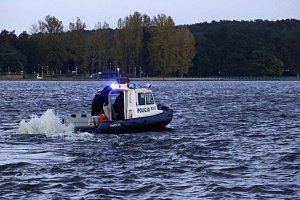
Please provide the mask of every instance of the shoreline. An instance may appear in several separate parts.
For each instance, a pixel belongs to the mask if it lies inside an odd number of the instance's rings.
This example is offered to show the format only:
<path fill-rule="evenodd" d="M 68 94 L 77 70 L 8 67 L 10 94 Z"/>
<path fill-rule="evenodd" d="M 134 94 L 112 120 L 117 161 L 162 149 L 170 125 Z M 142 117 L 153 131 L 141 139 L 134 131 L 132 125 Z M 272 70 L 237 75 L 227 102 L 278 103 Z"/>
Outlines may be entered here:
<path fill-rule="evenodd" d="M 279 77 L 256 77 L 240 76 L 238 77 L 129 77 L 130 80 L 135 81 L 300 81 L 300 77 L 293 76 Z M 105 81 L 116 80 L 117 78 L 118 77 L 108 78 L 90 78 L 81 76 L 75 77 L 77 76 L 69 77 L 46 77 L 42 79 L 35 79 L 31 77 L 15 76 L 2 76 L 4 75 L 0 76 L 0 81 Z"/>

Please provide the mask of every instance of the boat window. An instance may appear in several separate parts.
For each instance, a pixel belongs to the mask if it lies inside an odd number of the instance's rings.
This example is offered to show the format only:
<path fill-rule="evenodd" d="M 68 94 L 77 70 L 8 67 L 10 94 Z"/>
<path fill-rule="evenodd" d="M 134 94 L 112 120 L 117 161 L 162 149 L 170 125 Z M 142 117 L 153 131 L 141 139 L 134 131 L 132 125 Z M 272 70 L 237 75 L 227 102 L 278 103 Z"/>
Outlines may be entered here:
<path fill-rule="evenodd" d="M 116 100 L 116 99 L 120 94 L 120 92 L 114 92 L 116 91 L 110 93 L 110 102 L 112 106 L 115 102 Z"/>
<path fill-rule="evenodd" d="M 124 119 L 124 93 L 119 91 L 114 91 L 110 93 L 110 100 L 112 120 Z"/>
<path fill-rule="evenodd" d="M 152 104 L 154 104 L 154 99 L 152 93 L 146 93 L 146 101 L 147 105 Z"/>
<path fill-rule="evenodd" d="M 145 94 L 143 93 L 138 93 L 138 101 L 139 105 L 145 105 Z"/>

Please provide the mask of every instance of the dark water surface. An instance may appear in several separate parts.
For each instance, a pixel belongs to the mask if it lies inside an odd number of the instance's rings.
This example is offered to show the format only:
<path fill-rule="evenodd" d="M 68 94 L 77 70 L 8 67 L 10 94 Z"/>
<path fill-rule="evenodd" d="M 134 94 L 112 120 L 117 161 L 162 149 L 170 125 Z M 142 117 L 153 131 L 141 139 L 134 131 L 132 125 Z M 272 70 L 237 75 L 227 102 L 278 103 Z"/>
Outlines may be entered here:
<path fill-rule="evenodd" d="M 300 82 L 150 82 L 157 101 L 165 104 L 174 109 L 174 118 L 165 132 L 147 132 L 136 134 L 112 135 L 93 135 L 86 133 L 73 133 L 72 128 L 62 126 L 58 119 L 69 113 L 80 112 L 90 112 L 91 101 L 97 89 L 104 87 L 108 82 L 46 82 L 0 81 L 0 199 L 172 199 L 300 199 Z M 142 86 L 147 82 L 136 82 Z"/>

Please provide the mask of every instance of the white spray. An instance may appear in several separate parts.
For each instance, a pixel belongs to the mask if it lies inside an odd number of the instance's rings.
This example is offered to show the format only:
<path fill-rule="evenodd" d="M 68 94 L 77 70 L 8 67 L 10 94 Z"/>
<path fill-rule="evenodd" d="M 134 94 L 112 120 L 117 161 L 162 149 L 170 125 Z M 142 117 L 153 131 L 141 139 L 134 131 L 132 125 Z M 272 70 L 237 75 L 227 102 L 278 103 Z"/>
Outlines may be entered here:
<path fill-rule="evenodd" d="M 41 117 L 35 116 L 35 115 L 31 117 L 31 119 L 27 122 L 24 120 L 21 121 L 19 127 L 18 132 L 24 134 L 50 134 L 57 133 L 61 134 L 68 133 L 73 133 L 74 128 L 73 124 L 69 125 L 62 124 L 61 120 L 57 117 L 52 109 L 49 109 L 43 113 Z"/>

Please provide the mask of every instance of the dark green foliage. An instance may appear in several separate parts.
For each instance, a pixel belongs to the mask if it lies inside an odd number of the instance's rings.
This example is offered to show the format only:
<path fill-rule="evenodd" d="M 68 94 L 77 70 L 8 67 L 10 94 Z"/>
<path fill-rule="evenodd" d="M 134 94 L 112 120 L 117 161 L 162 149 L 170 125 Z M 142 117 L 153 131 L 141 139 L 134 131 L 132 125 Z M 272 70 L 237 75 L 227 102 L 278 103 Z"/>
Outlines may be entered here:
<path fill-rule="evenodd" d="M 269 21 L 256 20 L 251 22 L 245 21 L 240 22 L 234 21 L 225 21 L 190 25 L 189 28 L 194 35 L 196 40 L 196 45 L 197 53 L 193 61 L 193 66 L 190 74 L 194 76 L 210 76 L 214 75 L 229 76 L 269 76 L 294 75 L 300 72 L 300 21 L 296 20 L 284 20 L 271 22 Z"/>
<path fill-rule="evenodd" d="M 0 35 L 0 72 L 17 72 L 24 71 L 28 73 L 38 72 L 47 68 L 52 73 L 70 73 L 77 69 L 82 74 L 98 73 L 108 67 L 115 71 L 118 66 L 123 75 L 176 76 L 271 76 L 294 75 L 300 72 L 300 20 L 265 21 L 259 20 L 248 22 L 226 21 L 207 23 L 202 23 L 186 26 L 176 26 L 172 18 L 163 14 L 151 18 L 147 15 L 136 12 L 134 14 L 119 20 L 117 30 L 110 29 L 107 23 L 96 25 L 95 30 L 85 31 L 86 25 L 78 17 L 74 23 L 69 23 L 69 30 L 64 32 L 62 22 L 51 16 L 46 16 L 44 20 L 32 25 L 32 34 L 30 35 L 24 32 L 17 37 L 14 32 L 2 31 Z"/>
<path fill-rule="evenodd" d="M 27 62 L 26 56 L 24 55 L 22 51 L 24 47 L 24 44 L 27 39 L 27 35 L 25 33 L 20 35 L 19 39 L 13 31 L 9 32 L 5 30 L 3 30 L 0 34 L 0 72 L 19 72 L 24 70 L 24 66 L 26 66 Z"/>

